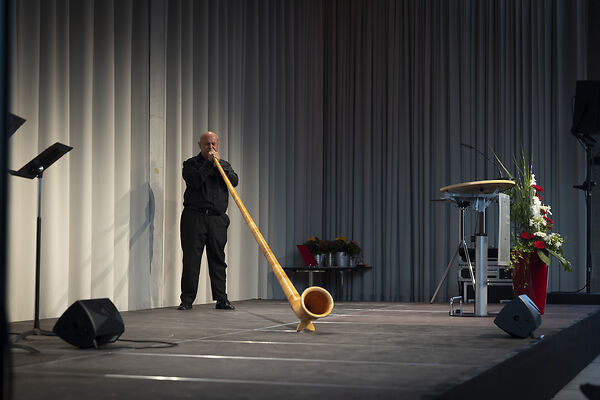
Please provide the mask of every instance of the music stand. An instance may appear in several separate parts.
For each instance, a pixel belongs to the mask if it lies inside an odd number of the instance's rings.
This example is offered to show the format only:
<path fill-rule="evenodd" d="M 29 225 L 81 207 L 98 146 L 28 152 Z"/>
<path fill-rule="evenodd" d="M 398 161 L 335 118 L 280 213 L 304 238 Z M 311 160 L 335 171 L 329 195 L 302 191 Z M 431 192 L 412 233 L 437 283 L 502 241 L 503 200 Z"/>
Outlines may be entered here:
<path fill-rule="evenodd" d="M 7 113 L 6 125 L 6 129 L 7 137 L 10 138 L 26 120 L 16 115 L 11 113 Z M 34 353 L 39 353 L 39 351 L 33 347 L 21 344 L 9 343 L 9 347 L 20 348 L 28 351 Z M 15 171 L 9 170 L 7 172 L 11 173 Z"/>
<path fill-rule="evenodd" d="M 31 179 L 38 178 L 38 205 L 37 222 L 36 245 L 36 262 L 35 285 L 35 302 L 34 325 L 33 329 L 19 334 L 14 341 L 17 341 L 31 335 L 55 336 L 53 332 L 40 329 L 39 314 L 40 271 L 41 228 L 42 190 L 43 173 L 47 169 L 55 162 L 72 149 L 72 147 L 57 142 L 45 150 L 29 162 L 18 171 L 9 170 L 9 173 L 15 176 Z"/>

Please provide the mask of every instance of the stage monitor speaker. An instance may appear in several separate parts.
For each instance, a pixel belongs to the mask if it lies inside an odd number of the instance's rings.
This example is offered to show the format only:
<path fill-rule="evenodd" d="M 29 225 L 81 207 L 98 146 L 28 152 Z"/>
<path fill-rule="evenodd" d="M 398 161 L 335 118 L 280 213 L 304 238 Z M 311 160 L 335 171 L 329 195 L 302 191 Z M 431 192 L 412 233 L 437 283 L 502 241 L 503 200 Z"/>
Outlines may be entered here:
<path fill-rule="evenodd" d="M 576 82 L 576 90 L 573 114 L 573 123 L 571 133 L 577 136 L 585 134 L 589 135 L 593 134 L 600 133 L 600 80 L 584 80 Z"/>
<path fill-rule="evenodd" d="M 97 347 L 107 343 L 111 343 L 117 340 L 124 331 L 124 324 L 121 316 L 114 304 L 107 298 L 98 298 L 100 299 L 79 300 L 72 304 L 63 314 L 58 320 L 54 326 L 53 331 L 62 339 L 68 343 L 81 348 Z"/>
<path fill-rule="evenodd" d="M 503 330 L 512 336 L 522 338 L 526 338 L 536 329 L 541 325 L 541 316 L 537 307 L 529 297 L 525 295 L 520 295 L 507 304 L 495 318 L 494 323 Z"/>

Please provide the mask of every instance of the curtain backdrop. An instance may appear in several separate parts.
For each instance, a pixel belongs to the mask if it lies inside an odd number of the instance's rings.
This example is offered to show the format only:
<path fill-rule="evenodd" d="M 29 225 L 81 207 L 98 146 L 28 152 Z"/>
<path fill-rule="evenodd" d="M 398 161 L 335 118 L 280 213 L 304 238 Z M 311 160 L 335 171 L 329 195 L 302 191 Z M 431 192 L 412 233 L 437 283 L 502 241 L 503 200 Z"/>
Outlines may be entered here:
<path fill-rule="evenodd" d="M 439 197 L 439 188 L 450 184 L 499 177 L 493 163 L 495 151 L 509 167 L 514 156 L 533 153 L 533 164 L 539 184 L 546 188 L 543 199 L 553 207 L 557 231 L 567 235 L 566 254 L 577 266 L 574 274 L 562 274 L 558 265 L 552 266 L 550 289 L 583 287 L 585 239 L 583 195 L 571 187 L 584 177 L 583 153 L 571 134 L 571 102 L 576 79 L 585 79 L 586 18 L 587 3 L 554 1 L 404 1 L 336 1 L 324 3 L 325 47 L 324 186 L 323 233 L 325 237 L 348 236 L 363 244 L 365 259 L 374 266 L 373 272 L 352 278 L 351 299 L 424 301 L 430 297 L 458 242 L 458 209 L 451 205 L 430 202 Z M 493 206 L 489 224 L 489 245 L 497 244 L 497 207 Z M 472 210 L 467 217 L 467 241 L 474 232 L 475 222 Z M 448 278 L 446 287 L 456 292 L 455 273 Z M 449 297 L 443 290 L 437 300 L 444 301 Z M 461 145 L 475 146 L 482 154 Z"/>
<path fill-rule="evenodd" d="M 11 158 L 9 168 L 18 169 L 56 141 L 75 148 L 44 172 L 43 179 L 40 308 L 40 317 L 59 316 L 76 299 L 110 297 L 121 310 L 150 307 L 149 283 L 150 239 L 148 144 L 148 3 L 128 1 L 18 1 L 14 6 L 12 46 L 12 112 L 26 119 L 25 123 L 10 139 Z M 31 319 L 33 315 L 38 181 L 12 177 L 9 181 L 9 305 L 11 320 Z"/>
<path fill-rule="evenodd" d="M 295 245 L 314 235 L 328 240 L 340 235 L 359 241 L 372 271 L 353 275 L 347 282 L 343 298 L 357 300 L 424 301 L 430 297 L 456 245 L 458 210 L 450 204 L 435 203 L 440 187 L 458 182 L 498 177 L 493 152 L 510 165 L 513 156 L 531 152 L 538 183 L 546 188 L 544 201 L 552 205 L 557 231 L 568 237 L 565 252 L 576 268 L 570 275 L 551 265 L 550 290 L 576 290 L 585 283 L 585 210 L 583 196 L 571 187 L 584 178 L 584 153 L 569 132 L 575 81 L 586 77 L 587 0 L 576 1 L 190 1 L 61 1 L 17 0 L 14 14 L 12 60 L 12 112 L 28 120 L 10 140 L 11 168 L 16 170 L 56 140 L 75 147 L 44 174 L 41 317 L 59 316 L 74 299 L 109 296 L 121 310 L 177 305 L 181 264 L 179 221 L 184 184 L 181 178 L 181 162 L 198 152 L 198 136 L 208 128 L 219 133 L 222 157 L 230 161 L 240 176 L 239 194 L 282 265 L 300 264 Z M 33 318 L 37 182 L 10 177 L 9 294 L 11 321 Z M 229 298 L 282 298 L 281 291 L 233 201 L 228 212 L 232 221 L 227 249 Z M 198 303 L 211 300 L 206 264 L 203 260 Z M 451 274 L 437 300 L 443 301 L 457 291 L 455 274 Z M 492 246 L 496 238 L 493 206 L 488 227 Z M 336 295 L 334 280 L 318 281 Z M 306 283 L 305 276 L 293 276 L 299 291 Z M 471 232 L 475 220 L 469 214 L 466 231 Z M 476 147 L 481 154 L 460 144 Z"/>

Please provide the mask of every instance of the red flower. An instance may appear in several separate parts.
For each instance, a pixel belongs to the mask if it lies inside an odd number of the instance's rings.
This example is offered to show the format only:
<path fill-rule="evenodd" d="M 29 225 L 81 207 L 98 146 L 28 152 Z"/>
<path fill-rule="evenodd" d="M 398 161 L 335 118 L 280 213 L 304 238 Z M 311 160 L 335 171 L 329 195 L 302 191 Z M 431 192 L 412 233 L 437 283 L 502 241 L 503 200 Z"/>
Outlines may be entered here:
<path fill-rule="evenodd" d="M 527 240 L 535 238 L 534 237 L 534 235 L 528 232 L 523 232 L 521 235 L 522 238 Z"/>
<path fill-rule="evenodd" d="M 542 241 L 535 241 L 534 244 L 535 247 L 539 249 L 544 249 L 545 247 L 545 243 Z"/>
<path fill-rule="evenodd" d="M 544 192 L 544 189 L 538 185 L 532 184 L 534 185 L 531 185 L 532 188 L 536 190 L 536 192 Z"/>
<path fill-rule="evenodd" d="M 551 219 L 544 215 L 544 217 L 542 217 L 550 223 L 550 224 L 554 224 L 554 223 Z"/>

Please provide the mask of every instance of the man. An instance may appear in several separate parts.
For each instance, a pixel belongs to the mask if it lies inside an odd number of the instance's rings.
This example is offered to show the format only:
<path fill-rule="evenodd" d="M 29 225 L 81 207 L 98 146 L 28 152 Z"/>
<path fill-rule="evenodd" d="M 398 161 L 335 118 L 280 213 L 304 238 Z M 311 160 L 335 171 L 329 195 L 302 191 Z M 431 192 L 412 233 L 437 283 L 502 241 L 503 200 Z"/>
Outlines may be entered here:
<path fill-rule="evenodd" d="M 213 300 L 216 300 L 216 309 L 232 310 L 236 309 L 228 300 L 226 292 L 226 268 L 224 248 L 227 241 L 227 231 L 230 221 L 225 213 L 228 206 L 228 190 L 223 179 L 214 163 L 215 158 L 220 164 L 234 187 L 238 185 L 238 176 L 227 161 L 221 160 L 218 152 L 219 142 L 218 135 L 208 130 L 201 137 L 199 141 L 200 151 L 198 155 L 187 160 L 183 164 L 183 178 L 186 183 L 186 189 L 184 195 L 184 208 L 181 218 L 180 231 L 183 254 L 183 269 L 181 281 L 181 303 L 178 309 L 183 311 L 191 309 L 197 293 L 201 259 L 205 246 L 207 251 L 208 266 Z"/>

